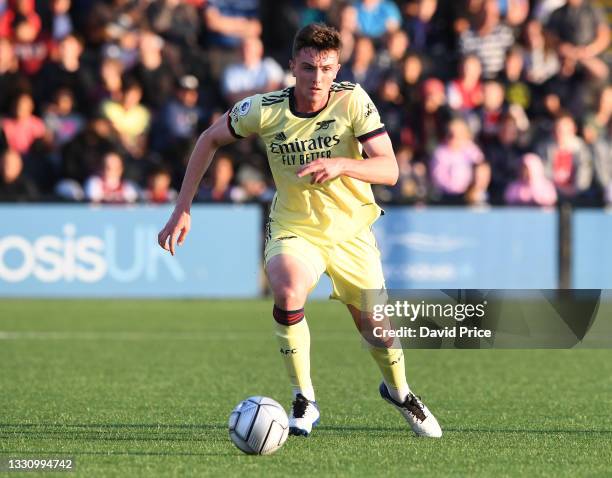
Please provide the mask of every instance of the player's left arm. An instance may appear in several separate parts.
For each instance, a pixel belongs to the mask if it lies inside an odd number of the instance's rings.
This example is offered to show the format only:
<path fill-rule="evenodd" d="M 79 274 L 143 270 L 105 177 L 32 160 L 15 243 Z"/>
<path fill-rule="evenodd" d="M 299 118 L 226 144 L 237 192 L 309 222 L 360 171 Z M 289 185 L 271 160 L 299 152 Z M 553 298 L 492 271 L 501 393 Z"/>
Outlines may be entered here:
<path fill-rule="evenodd" d="M 371 138 L 363 143 L 363 147 L 368 157 L 365 161 L 342 157 L 327 159 L 318 159 L 301 168 L 298 172 L 298 176 L 303 177 L 311 173 L 311 184 L 326 182 L 342 175 L 373 184 L 395 185 L 398 179 L 399 171 L 389 134 L 384 133 Z"/>

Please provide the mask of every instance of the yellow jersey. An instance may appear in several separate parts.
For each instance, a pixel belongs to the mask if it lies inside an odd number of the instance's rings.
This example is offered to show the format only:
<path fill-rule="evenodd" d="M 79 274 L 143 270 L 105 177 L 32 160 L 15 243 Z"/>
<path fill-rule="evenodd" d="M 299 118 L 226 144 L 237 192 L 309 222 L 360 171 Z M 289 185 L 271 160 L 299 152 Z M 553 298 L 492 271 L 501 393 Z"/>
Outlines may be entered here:
<path fill-rule="evenodd" d="M 375 202 L 370 184 L 347 176 L 341 176 L 321 184 L 310 184 L 310 176 L 299 178 L 296 173 L 302 166 L 320 158 L 348 157 L 357 160 L 363 160 L 361 143 L 375 136 L 386 133 L 377 110 L 367 93 L 357 84 L 343 82 L 332 84 L 327 103 L 321 110 L 311 113 L 299 113 L 295 108 L 294 87 L 269 93 L 255 95 L 238 102 L 228 113 L 228 126 L 234 137 L 241 138 L 257 133 L 266 145 L 268 159 L 277 190 L 271 206 L 270 219 L 281 227 L 317 244 L 333 244 L 353 238 L 366 227 L 370 226 L 381 214 L 381 209 Z"/>

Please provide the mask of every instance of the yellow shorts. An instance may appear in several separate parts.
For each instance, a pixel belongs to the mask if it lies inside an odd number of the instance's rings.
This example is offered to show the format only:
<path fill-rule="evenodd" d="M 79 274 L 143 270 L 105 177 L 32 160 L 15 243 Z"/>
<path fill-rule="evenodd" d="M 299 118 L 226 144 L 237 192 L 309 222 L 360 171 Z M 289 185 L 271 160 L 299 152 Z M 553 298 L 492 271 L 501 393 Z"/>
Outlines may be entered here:
<path fill-rule="evenodd" d="M 364 310 L 362 296 L 362 290 L 373 290 L 382 291 L 385 286 L 379 250 L 373 233 L 370 228 L 366 228 L 352 239 L 330 246 L 320 246 L 282 228 L 272 221 L 267 225 L 264 259 L 266 265 L 272 257 L 282 254 L 287 254 L 298 259 L 310 269 L 312 276 L 312 288 L 315 287 L 321 275 L 325 273 L 330 277 L 333 288 L 330 298 L 339 300 L 360 310 Z"/>

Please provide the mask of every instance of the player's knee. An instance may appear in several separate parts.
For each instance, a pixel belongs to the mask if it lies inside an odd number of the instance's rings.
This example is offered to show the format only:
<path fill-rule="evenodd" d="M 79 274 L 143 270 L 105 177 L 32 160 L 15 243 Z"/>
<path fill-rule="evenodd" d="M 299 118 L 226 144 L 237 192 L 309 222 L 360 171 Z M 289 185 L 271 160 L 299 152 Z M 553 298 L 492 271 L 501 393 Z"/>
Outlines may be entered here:
<path fill-rule="evenodd" d="M 303 308 L 306 299 L 307 291 L 305 288 L 298 285 L 283 285 L 276 287 L 274 291 L 275 303 L 280 309 L 287 310 L 293 310 Z"/>

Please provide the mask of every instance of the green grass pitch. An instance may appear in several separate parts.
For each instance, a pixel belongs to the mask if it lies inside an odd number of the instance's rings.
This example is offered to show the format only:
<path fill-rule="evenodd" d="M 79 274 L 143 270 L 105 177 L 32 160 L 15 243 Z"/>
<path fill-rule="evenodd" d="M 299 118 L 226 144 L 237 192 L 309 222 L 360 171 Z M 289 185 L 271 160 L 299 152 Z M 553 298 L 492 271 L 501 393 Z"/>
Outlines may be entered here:
<path fill-rule="evenodd" d="M 278 453 L 265 457 L 245 456 L 229 440 L 226 424 L 230 410 L 242 399 L 257 394 L 271 396 L 288 407 L 291 396 L 273 332 L 270 301 L 42 301 L 0 300 L 0 455 L 16 457 L 63 455 L 76 458 L 77 476 L 438 476 L 610 476 L 612 472 L 612 365 L 610 350 L 406 351 L 409 382 L 437 416 L 446 434 L 441 440 L 415 439 L 397 412 L 379 398 L 377 389 L 380 379 L 376 366 L 364 349 L 345 309 L 335 302 L 313 302 L 306 309 L 311 330 L 313 376 L 323 421 L 310 438 L 291 437 Z"/>

